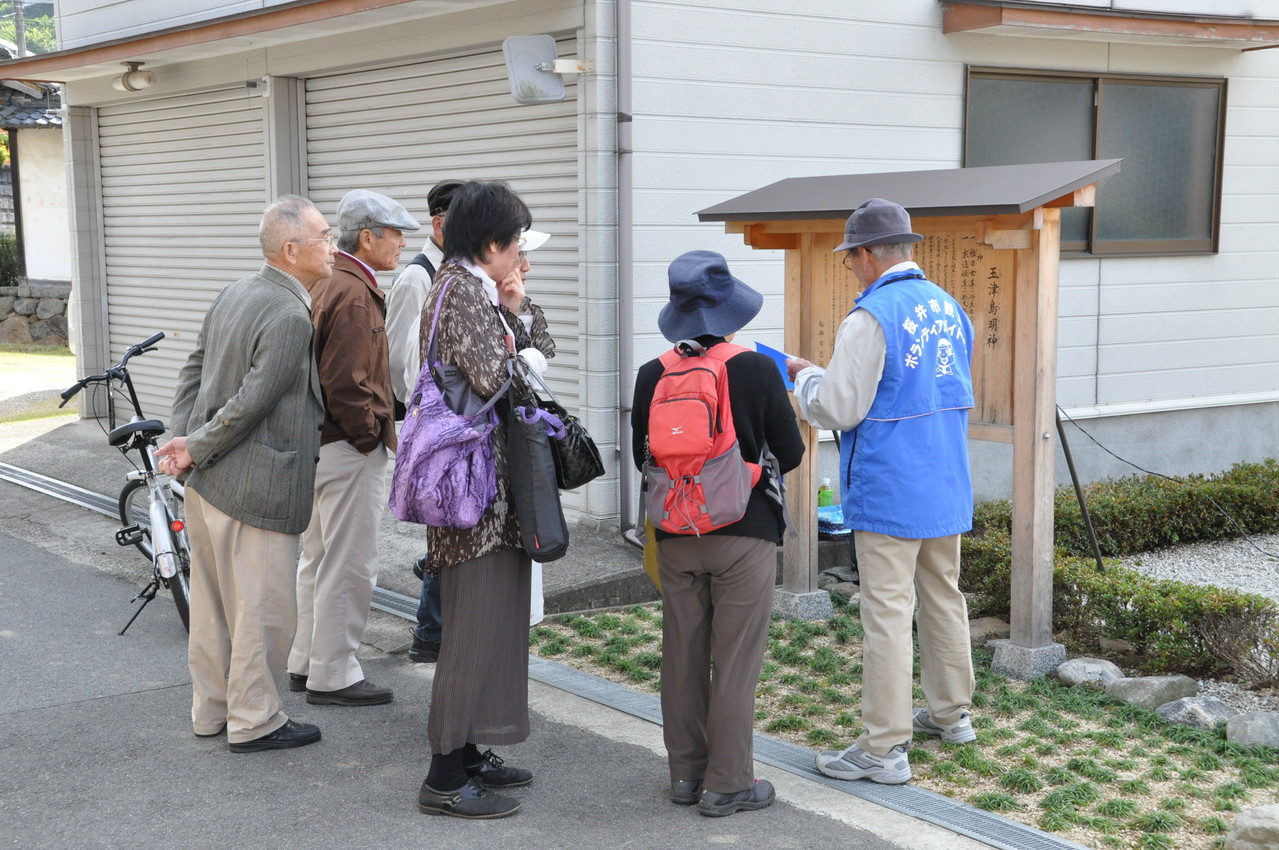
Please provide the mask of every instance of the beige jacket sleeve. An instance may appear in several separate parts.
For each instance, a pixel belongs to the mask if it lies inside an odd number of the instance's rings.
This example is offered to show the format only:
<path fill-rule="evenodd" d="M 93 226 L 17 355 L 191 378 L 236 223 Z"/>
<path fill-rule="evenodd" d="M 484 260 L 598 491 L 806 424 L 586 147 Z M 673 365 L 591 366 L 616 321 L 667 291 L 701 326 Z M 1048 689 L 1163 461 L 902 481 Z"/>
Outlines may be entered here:
<path fill-rule="evenodd" d="M 829 366 L 825 369 L 815 366 L 802 369 L 795 378 L 795 397 L 802 417 L 815 426 L 831 430 L 849 430 L 857 426 L 866 416 L 874 400 L 884 367 L 886 348 L 884 333 L 877 320 L 865 310 L 854 310 L 840 325 Z"/>

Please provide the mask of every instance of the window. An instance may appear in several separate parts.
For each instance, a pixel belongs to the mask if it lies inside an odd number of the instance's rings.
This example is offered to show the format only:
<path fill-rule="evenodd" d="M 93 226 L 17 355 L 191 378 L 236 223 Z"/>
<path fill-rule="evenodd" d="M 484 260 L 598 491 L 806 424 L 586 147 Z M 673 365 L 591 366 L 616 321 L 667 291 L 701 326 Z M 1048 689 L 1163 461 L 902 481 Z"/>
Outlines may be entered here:
<path fill-rule="evenodd" d="M 1098 187 L 1095 209 L 1063 209 L 1061 246 L 1064 252 L 1086 252 L 1098 255 L 1207 253 L 1216 251 L 1217 245 L 1226 82 L 1220 79 L 1179 78 L 969 69 L 963 164 L 976 166 L 1123 158 L 1120 172 Z"/>

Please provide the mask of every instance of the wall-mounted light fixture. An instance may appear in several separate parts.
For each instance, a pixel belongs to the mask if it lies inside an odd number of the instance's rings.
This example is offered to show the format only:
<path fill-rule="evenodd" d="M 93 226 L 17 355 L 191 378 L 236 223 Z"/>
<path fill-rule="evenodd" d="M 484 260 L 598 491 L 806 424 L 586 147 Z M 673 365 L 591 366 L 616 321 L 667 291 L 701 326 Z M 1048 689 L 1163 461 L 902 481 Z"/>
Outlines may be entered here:
<path fill-rule="evenodd" d="M 128 70 L 113 80 L 112 85 L 116 90 L 126 92 L 135 92 L 153 85 L 157 82 L 156 74 L 149 70 L 141 70 L 142 62 L 127 61 L 123 63 Z"/>

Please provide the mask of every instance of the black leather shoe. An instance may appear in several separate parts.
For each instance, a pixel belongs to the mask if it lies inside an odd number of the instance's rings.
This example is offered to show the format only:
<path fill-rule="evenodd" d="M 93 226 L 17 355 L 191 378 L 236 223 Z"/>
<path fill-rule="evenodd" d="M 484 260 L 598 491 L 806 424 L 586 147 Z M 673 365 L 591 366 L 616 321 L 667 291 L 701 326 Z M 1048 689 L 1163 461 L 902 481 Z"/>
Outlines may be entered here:
<path fill-rule="evenodd" d="M 390 689 L 376 686 L 364 679 L 341 690 L 324 692 L 307 689 L 307 703 L 321 705 L 369 706 L 390 703 L 394 696 Z"/>
<path fill-rule="evenodd" d="M 702 792 L 702 780 L 672 780 L 670 786 L 670 800 L 674 803 L 681 805 L 692 805 L 699 802 Z"/>
<path fill-rule="evenodd" d="M 289 720 L 285 724 L 269 734 L 250 741 L 229 744 L 231 752 L 254 752 L 272 749 L 285 749 L 305 746 L 321 740 L 321 732 L 317 725 Z"/>
<path fill-rule="evenodd" d="M 775 798 L 775 792 L 771 783 L 765 780 L 756 780 L 752 787 L 738 792 L 725 794 L 704 790 L 698 805 L 699 814 L 712 817 L 728 816 L 738 811 L 745 811 L 762 809 L 771 805 Z"/>
<path fill-rule="evenodd" d="M 288 686 L 290 691 L 297 692 L 305 691 L 308 677 L 305 675 L 293 673 L 288 673 Z"/>
<path fill-rule="evenodd" d="M 424 781 L 419 794 L 419 810 L 425 813 L 435 815 L 444 815 L 467 819 L 491 819 L 509 816 L 518 811 L 521 805 L 519 801 L 489 792 L 483 783 L 472 777 L 461 787 L 447 793 L 432 788 Z"/>
<path fill-rule="evenodd" d="M 504 788 L 522 786 L 531 783 L 533 776 L 530 770 L 504 766 L 504 761 L 490 750 L 486 750 L 481 756 L 482 761 L 477 764 L 463 766 L 469 777 L 480 780 L 486 787 L 499 787 Z"/>
<path fill-rule="evenodd" d="M 412 568 L 413 573 L 418 579 L 420 581 L 424 580 L 426 561 L 426 556 L 424 555 L 416 560 Z"/>
<path fill-rule="evenodd" d="M 441 643 L 440 641 L 430 641 L 419 638 L 415 634 L 407 656 L 413 661 L 420 663 L 435 663 L 438 659 Z"/>

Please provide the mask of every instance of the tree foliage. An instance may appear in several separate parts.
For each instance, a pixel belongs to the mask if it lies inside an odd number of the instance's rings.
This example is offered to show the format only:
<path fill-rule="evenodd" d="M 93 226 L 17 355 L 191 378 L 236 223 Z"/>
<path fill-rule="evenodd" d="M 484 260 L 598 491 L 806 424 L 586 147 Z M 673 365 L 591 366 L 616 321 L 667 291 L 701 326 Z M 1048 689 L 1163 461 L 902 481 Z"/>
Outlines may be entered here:
<path fill-rule="evenodd" d="M 24 3 L 24 33 L 27 51 L 38 54 L 50 52 L 57 49 L 55 23 L 51 3 Z M 0 0 L 0 38 L 16 44 L 16 31 L 14 15 L 14 0 Z"/>

